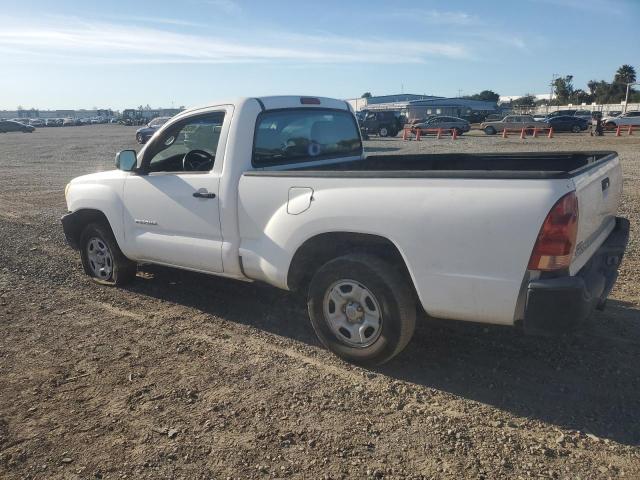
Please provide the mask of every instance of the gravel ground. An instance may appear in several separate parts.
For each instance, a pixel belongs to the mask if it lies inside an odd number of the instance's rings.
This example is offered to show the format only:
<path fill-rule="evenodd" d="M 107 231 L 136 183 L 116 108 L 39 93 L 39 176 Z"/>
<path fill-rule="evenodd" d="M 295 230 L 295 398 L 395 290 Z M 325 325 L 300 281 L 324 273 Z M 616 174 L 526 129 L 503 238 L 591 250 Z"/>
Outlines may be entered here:
<path fill-rule="evenodd" d="M 107 125 L 38 130 L 35 134 L 0 135 L 0 478 L 155 478 L 489 478 L 640 478 L 640 304 L 638 222 L 640 211 L 640 136 L 592 138 L 584 134 L 532 139 L 488 137 L 473 133 L 458 140 L 427 138 L 420 142 L 372 138 L 366 145 L 373 154 L 406 151 L 452 152 L 570 150 L 618 150 L 625 170 L 625 192 L 621 212 L 632 220 L 633 239 L 607 311 L 595 315 L 578 335 L 547 339 L 525 337 L 512 329 L 424 319 L 406 351 L 382 369 L 366 370 L 343 363 L 318 345 L 307 319 L 303 299 L 264 285 L 243 283 L 151 266 L 143 267 L 136 282 L 128 289 L 111 289 L 92 284 L 82 273 L 78 254 L 65 247 L 58 218 L 65 212 L 63 186 L 74 176 L 110 168 L 115 151 L 133 147 L 133 128 Z"/>

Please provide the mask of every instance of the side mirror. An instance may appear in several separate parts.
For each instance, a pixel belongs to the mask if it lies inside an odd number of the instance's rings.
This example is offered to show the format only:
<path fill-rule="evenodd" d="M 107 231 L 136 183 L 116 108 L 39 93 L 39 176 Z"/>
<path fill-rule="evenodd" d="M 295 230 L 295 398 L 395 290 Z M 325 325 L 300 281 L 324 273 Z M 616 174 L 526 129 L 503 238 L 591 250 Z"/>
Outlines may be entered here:
<path fill-rule="evenodd" d="M 134 170 L 137 164 L 137 158 L 135 150 L 123 150 L 116 154 L 115 163 L 116 168 L 128 172 Z"/>

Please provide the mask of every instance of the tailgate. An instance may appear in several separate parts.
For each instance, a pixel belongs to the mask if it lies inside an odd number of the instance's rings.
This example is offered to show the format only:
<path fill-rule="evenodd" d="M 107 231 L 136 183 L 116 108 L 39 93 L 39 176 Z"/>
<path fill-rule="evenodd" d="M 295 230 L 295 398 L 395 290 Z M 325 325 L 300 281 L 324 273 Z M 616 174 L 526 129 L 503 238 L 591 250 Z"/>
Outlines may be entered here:
<path fill-rule="evenodd" d="M 579 211 L 577 241 L 575 255 L 570 268 L 570 274 L 573 275 L 580 270 L 604 241 L 615 226 L 615 217 L 620 201 L 622 190 L 622 172 L 620 162 L 617 154 L 611 154 L 597 166 L 589 169 L 573 178 L 575 184 Z"/>

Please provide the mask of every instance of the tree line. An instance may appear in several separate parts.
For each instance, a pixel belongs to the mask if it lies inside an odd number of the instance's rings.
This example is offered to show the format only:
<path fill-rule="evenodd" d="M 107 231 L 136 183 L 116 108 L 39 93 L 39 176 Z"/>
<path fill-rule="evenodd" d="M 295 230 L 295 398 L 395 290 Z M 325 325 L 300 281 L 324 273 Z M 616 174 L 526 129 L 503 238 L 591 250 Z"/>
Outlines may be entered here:
<path fill-rule="evenodd" d="M 611 82 L 603 80 L 590 80 L 587 84 L 587 90 L 573 87 L 573 75 L 562 76 L 554 80 L 552 85 L 555 96 L 550 102 L 546 99 L 537 100 L 535 96 L 528 94 L 510 102 L 515 106 L 564 105 L 571 103 L 579 105 L 583 103 L 612 104 L 619 103 L 625 100 L 627 85 L 637 81 L 636 72 L 633 66 L 625 64 L 618 68 Z M 629 88 L 629 103 L 640 103 L 640 92 L 633 88 Z"/>
<path fill-rule="evenodd" d="M 611 82 L 603 80 L 590 80 L 587 84 L 587 90 L 573 87 L 573 75 L 566 75 L 555 79 L 552 84 L 555 97 L 550 101 L 546 99 L 537 99 L 533 94 L 527 94 L 512 101 L 513 106 L 565 105 L 570 103 L 579 105 L 583 103 L 613 104 L 624 101 L 626 94 L 627 84 L 633 83 L 637 80 L 635 68 L 626 64 L 618 68 Z M 492 90 L 484 90 L 476 94 L 463 96 L 466 99 L 498 102 L 500 95 Z M 629 92 L 629 103 L 640 103 L 640 91 L 630 87 Z M 371 98 L 372 94 L 366 91 L 361 98 Z"/>

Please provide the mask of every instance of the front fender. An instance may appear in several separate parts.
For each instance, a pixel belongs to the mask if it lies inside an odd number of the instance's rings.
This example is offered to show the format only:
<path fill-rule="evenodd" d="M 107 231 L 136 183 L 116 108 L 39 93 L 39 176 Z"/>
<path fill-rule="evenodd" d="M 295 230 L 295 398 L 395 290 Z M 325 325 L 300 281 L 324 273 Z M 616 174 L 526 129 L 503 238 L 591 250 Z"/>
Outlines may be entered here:
<path fill-rule="evenodd" d="M 86 183 L 76 184 L 72 182 L 67 192 L 67 204 L 70 215 L 65 215 L 62 220 L 66 235 L 68 227 L 70 232 L 77 234 L 77 229 L 83 228 L 91 216 L 87 216 L 87 212 L 98 212 L 103 215 L 111 229 L 121 249 L 125 252 L 125 236 L 123 219 L 122 184 L 116 185 L 109 185 Z"/>

